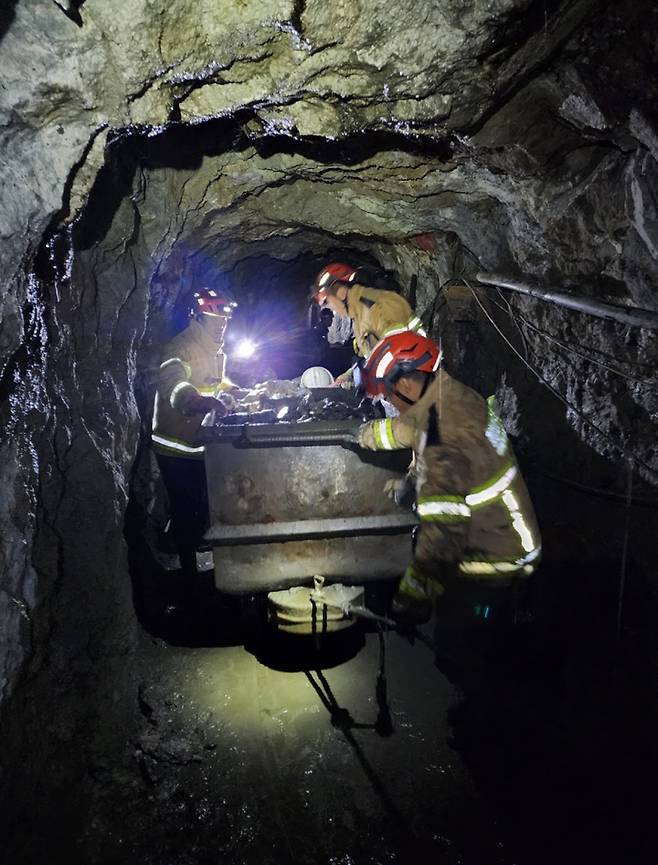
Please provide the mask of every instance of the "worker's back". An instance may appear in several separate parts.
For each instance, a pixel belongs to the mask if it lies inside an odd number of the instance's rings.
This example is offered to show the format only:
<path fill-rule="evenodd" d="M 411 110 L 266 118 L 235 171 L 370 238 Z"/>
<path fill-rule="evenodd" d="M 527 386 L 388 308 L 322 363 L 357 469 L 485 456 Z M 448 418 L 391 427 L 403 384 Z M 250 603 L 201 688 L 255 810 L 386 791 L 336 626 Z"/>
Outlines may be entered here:
<path fill-rule="evenodd" d="M 393 291 L 370 288 L 356 283 L 348 289 L 347 311 L 353 322 L 353 331 L 356 351 L 365 357 L 379 340 L 393 330 L 418 330 L 422 323 L 414 313 L 409 304 L 402 296 Z"/>
<path fill-rule="evenodd" d="M 162 348 L 160 370 L 154 410 L 152 439 L 154 447 L 157 451 L 174 456 L 187 457 L 202 457 L 204 448 L 194 444 L 203 418 L 203 414 L 186 415 L 182 405 L 176 405 L 184 400 L 183 388 L 190 384 L 202 396 L 214 396 L 218 391 L 224 372 L 225 356 L 213 339 L 196 320 L 192 319 L 187 327 Z"/>
<path fill-rule="evenodd" d="M 427 515 L 467 517 L 468 533 L 459 568 L 462 575 L 480 579 L 499 579 L 530 572 L 540 557 L 540 536 L 531 500 L 503 426 L 496 412 L 493 397 L 488 401 L 441 369 L 427 392 L 399 421 L 414 426 L 417 463 L 419 516 L 423 519 L 423 507 L 426 502 Z M 436 430 L 431 428 L 436 417 Z"/>

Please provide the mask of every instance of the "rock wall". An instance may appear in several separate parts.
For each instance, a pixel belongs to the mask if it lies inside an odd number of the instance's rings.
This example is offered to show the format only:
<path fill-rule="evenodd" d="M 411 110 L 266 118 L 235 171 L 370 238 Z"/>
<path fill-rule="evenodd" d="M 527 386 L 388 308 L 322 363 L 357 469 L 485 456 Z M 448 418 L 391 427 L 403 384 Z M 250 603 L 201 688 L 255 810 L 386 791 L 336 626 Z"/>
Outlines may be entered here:
<path fill-rule="evenodd" d="M 523 450 L 559 455 L 565 473 L 578 470 L 583 452 L 603 455 L 613 489 L 623 489 L 625 461 L 649 485 L 658 478 L 656 356 L 655 335 L 487 290 L 469 291 L 477 270 L 507 270 L 602 300 L 656 310 L 658 129 L 655 87 L 657 12 L 652 4 L 510 0 L 471 3 L 406 0 L 392 12 L 390 2 L 249 0 L 240 3 L 89 0 L 67 16 L 56 2 L 23 0 L 6 6 L 0 21 L 0 148 L 4 181 L 0 228 L 0 393 L 1 451 L 0 701 L 6 705 L 8 741 L 18 741 L 22 716 L 38 739 L 44 713 L 65 706 L 51 736 L 34 754 L 60 749 L 93 724 L 94 712 L 120 719 L 130 699 L 129 658 L 136 634 L 122 525 L 134 466 L 145 443 L 157 343 L 167 334 L 168 318 L 181 292 L 206 265 L 225 275 L 259 255 L 297 264 L 344 251 L 367 256 L 391 272 L 446 344 L 449 368 L 484 391 L 498 390 L 509 427 Z M 38 757 L 28 758 L 25 785 L 38 776 Z M 465 278 L 461 295 L 444 291 Z M 60 785 L 73 772 L 61 763 Z"/>

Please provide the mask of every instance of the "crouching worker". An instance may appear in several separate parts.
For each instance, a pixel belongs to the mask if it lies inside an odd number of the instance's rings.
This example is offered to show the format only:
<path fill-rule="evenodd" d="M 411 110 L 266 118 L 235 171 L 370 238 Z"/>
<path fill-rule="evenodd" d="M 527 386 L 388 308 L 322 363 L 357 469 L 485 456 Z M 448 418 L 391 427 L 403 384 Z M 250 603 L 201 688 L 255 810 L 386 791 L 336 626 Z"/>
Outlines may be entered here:
<path fill-rule="evenodd" d="M 170 503 L 171 527 L 189 592 L 194 590 L 194 578 L 197 574 L 196 550 L 207 528 L 208 510 L 203 446 L 197 441 L 203 418 L 213 410 L 220 418 L 227 413 L 227 404 L 232 399 L 227 392 L 234 387 L 224 374 L 225 358 L 223 351 L 224 332 L 236 304 L 220 291 L 204 288 L 193 294 L 189 325 L 163 348 L 153 417 L 152 444 Z"/>
<path fill-rule="evenodd" d="M 441 369 L 441 348 L 427 337 L 408 331 L 382 339 L 371 352 L 364 367 L 363 385 L 370 396 L 383 396 L 399 410 L 401 416 L 368 422 L 359 429 L 359 446 L 376 451 L 412 447 L 415 456 L 416 506 L 420 524 L 413 557 L 394 596 L 392 613 L 401 623 L 418 624 L 428 621 L 435 609 L 437 664 L 452 682 L 467 693 L 485 694 L 491 687 L 487 657 L 498 632 L 512 619 L 513 587 L 532 573 L 539 560 L 541 549 L 537 524 L 530 499 L 503 426 L 496 413 L 493 398 L 488 401 Z"/>

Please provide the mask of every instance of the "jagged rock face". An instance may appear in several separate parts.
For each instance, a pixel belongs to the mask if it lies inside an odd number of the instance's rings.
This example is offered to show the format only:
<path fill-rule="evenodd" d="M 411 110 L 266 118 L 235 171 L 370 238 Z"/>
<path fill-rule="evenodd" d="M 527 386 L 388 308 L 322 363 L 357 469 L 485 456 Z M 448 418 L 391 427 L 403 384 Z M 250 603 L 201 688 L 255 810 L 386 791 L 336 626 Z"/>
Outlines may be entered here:
<path fill-rule="evenodd" d="M 458 302 L 439 294 L 446 282 L 484 270 L 516 270 L 543 283 L 618 303 L 656 309 L 658 139 L 654 88 L 656 12 L 651 3 L 602 4 L 519 0 L 384 3 L 260 0 L 231 3 L 144 0 L 81 4 L 78 25 L 54 2 L 22 0 L 7 7 L 1 19 L 0 149 L 5 180 L 0 214 L 2 427 L 2 463 L 0 615 L 0 700 L 9 696 L 24 673 L 27 687 L 56 703 L 74 679 L 94 680 L 97 704 L 120 706 L 124 695 L 112 675 L 133 645 L 135 630 L 121 528 L 134 464 L 146 443 L 157 344 L 168 334 L 168 319 L 183 290 L 208 261 L 218 274 L 261 273 L 264 260 L 278 273 L 288 264 L 305 270 L 347 249 L 390 271 L 446 346 L 449 368 L 483 390 L 498 390 L 510 430 L 526 448 L 569 451 L 555 443 L 559 422 L 614 463 L 630 457 L 645 480 L 656 483 L 658 406 L 653 332 L 632 330 L 516 297 L 509 308 L 494 292 L 483 313 L 467 289 Z M 570 407 L 555 402 L 501 340 L 484 313 Z M 78 729 L 72 721 L 54 733 L 61 745 Z M 97 658 L 103 658 L 109 675 L 94 677 Z"/>

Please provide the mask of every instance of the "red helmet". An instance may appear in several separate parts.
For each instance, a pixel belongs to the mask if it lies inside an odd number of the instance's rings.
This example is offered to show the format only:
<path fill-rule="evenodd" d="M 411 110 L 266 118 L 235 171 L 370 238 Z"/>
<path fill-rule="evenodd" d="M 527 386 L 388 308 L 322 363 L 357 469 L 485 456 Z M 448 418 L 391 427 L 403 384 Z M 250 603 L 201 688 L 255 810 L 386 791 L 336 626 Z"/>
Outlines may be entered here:
<path fill-rule="evenodd" d="M 326 297 L 327 289 L 336 283 L 349 283 L 355 280 L 357 273 L 356 269 L 346 264 L 338 262 L 332 262 L 323 268 L 318 274 L 312 289 L 312 295 L 317 303 L 322 303 Z"/>
<path fill-rule="evenodd" d="M 234 309 L 238 304 L 223 291 L 207 288 L 202 288 L 193 293 L 192 304 L 190 310 L 190 315 L 193 316 L 200 314 L 231 317 Z"/>
<path fill-rule="evenodd" d="M 365 391 L 370 397 L 385 396 L 393 389 L 398 379 L 415 371 L 429 373 L 433 373 L 438 369 L 442 356 L 441 347 L 432 340 L 413 331 L 406 330 L 383 338 L 375 346 L 365 362 L 362 375 Z"/>

